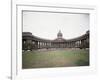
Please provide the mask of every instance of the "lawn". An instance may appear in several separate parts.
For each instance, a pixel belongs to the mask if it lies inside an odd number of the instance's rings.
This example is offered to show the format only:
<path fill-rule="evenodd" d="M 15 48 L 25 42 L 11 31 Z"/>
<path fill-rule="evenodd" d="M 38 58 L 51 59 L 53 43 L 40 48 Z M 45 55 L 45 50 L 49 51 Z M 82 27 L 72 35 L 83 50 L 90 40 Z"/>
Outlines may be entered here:
<path fill-rule="evenodd" d="M 51 50 L 37 51 L 38 50 L 32 51 L 25 51 L 22 55 L 22 67 L 23 69 L 36 68 L 40 68 L 55 67 L 65 67 L 80 66 L 89 66 L 89 50 L 81 49 L 72 49 L 66 50 L 68 49 L 64 49 L 60 50 Z"/>

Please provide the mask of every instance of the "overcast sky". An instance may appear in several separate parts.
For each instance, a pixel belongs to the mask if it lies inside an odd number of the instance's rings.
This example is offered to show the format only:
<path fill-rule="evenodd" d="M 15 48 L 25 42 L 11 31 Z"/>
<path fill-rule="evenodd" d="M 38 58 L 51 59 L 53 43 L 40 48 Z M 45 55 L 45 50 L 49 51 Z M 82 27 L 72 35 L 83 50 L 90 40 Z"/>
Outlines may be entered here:
<path fill-rule="evenodd" d="M 63 38 L 67 39 L 71 39 L 79 36 L 83 34 L 85 34 L 86 31 L 89 30 L 89 14 L 80 14 L 64 13 L 56 13 L 40 12 L 23 12 L 23 32 L 30 32 L 34 35 L 39 37 L 49 39 L 53 39 L 57 38 L 57 34 L 59 31 L 60 29 L 63 35 Z"/>

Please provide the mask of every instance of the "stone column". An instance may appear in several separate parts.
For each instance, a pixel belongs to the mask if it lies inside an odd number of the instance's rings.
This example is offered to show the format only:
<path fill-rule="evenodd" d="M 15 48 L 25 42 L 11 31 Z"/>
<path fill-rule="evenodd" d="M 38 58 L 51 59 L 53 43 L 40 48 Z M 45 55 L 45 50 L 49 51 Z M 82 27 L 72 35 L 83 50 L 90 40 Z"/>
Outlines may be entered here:
<path fill-rule="evenodd" d="M 38 47 L 40 50 L 40 41 L 38 41 Z"/>

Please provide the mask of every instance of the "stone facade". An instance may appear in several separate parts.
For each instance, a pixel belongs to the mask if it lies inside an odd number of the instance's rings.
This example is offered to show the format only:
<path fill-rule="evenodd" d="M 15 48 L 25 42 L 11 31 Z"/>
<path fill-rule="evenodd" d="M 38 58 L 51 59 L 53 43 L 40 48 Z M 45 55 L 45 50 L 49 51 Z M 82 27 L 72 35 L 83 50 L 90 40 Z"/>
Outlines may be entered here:
<path fill-rule="evenodd" d="M 63 38 L 63 35 L 60 30 L 57 35 L 57 38 L 53 40 L 42 39 L 42 38 L 32 35 L 32 33 L 28 32 L 23 32 L 22 35 L 22 49 L 25 50 L 32 50 L 39 49 L 43 49 L 46 48 L 44 49 L 55 48 L 77 48 L 84 49 L 82 48 L 86 49 L 84 48 L 89 48 L 89 31 L 88 31 L 83 35 L 80 36 L 76 38 L 67 40 Z"/>

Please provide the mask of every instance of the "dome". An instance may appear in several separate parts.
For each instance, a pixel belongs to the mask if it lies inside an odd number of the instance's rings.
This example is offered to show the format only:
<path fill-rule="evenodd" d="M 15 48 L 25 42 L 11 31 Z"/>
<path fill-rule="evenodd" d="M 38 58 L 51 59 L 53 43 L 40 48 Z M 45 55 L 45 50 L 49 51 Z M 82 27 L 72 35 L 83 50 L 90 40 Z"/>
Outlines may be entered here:
<path fill-rule="evenodd" d="M 62 34 L 60 29 L 57 35 L 58 38 L 62 38 L 63 35 Z"/>
<path fill-rule="evenodd" d="M 85 34 L 89 34 L 89 30 L 85 32 L 87 33 Z"/>

